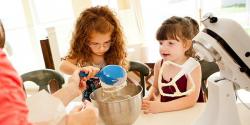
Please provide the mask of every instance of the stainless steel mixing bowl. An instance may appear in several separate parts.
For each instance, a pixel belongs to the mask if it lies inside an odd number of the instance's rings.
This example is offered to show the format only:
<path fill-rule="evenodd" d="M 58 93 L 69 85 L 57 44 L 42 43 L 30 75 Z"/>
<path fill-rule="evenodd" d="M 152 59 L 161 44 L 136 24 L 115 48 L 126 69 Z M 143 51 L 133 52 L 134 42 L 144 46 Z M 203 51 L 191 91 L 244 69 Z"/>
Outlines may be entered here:
<path fill-rule="evenodd" d="M 133 83 L 128 83 L 125 87 L 115 93 L 115 98 L 110 97 L 110 94 L 107 94 L 103 93 L 102 87 L 94 91 L 90 96 L 91 100 L 95 106 L 99 109 L 99 114 L 101 118 L 106 125 L 129 125 L 133 124 L 140 114 L 141 110 L 142 94 L 142 88 L 140 85 L 136 85 Z"/>

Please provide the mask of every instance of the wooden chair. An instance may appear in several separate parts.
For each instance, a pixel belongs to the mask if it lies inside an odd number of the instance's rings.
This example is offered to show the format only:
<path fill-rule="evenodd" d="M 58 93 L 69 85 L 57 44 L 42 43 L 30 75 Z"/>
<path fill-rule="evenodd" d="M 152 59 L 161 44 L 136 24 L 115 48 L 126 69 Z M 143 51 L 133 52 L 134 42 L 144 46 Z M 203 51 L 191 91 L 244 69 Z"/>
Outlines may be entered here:
<path fill-rule="evenodd" d="M 50 69 L 39 69 L 41 70 L 36 70 L 25 73 L 21 75 L 23 82 L 29 81 L 33 82 L 37 85 L 39 86 L 39 91 L 43 89 L 44 89 L 48 92 L 53 93 L 59 89 L 61 88 L 65 81 L 63 76 L 61 74 L 54 70 Z M 49 92 L 48 85 L 50 86 L 50 90 Z"/>
<path fill-rule="evenodd" d="M 144 81 L 146 81 L 146 77 L 150 74 L 151 71 L 149 67 L 145 64 L 141 62 L 137 61 L 130 61 L 129 64 L 130 64 L 129 71 L 132 71 L 140 77 L 140 81 L 139 82 L 140 84 L 143 88 L 142 96 L 143 95 L 144 97 L 145 93 L 145 86 L 146 82 Z"/>

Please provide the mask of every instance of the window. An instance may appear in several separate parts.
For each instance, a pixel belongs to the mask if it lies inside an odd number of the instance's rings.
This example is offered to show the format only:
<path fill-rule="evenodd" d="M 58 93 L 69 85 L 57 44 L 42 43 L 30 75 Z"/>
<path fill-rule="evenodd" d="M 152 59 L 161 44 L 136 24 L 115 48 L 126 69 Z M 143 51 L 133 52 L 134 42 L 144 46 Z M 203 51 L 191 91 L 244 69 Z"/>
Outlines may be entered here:
<path fill-rule="evenodd" d="M 12 63 L 17 70 L 20 74 L 35 69 L 44 68 L 44 63 L 42 54 L 39 40 L 47 36 L 46 28 L 50 26 L 57 26 L 61 28 L 56 30 L 64 35 L 58 36 L 58 42 L 63 42 L 62 46 L 69 45 L 69 41 L 65 32 L 69 35 L 71 31 L 70 28 L 72 28 L 73 12 L 71 2 L 70 0 L 11 0 L 1 2 L 0 7 L 0 16 L 4 24 L 6 31 L 6 40 L 12 51 L 12 55 L 10 55 L 10 59 Z M 67 51 L 68 47 L 60 47 Z"/>
<path fill-rule="evenodd" d="M 7 50 L 10 50 L 10 59 L 12 63 L 19 73 L 21 73 L 27 71 L 27 69 L 32 69 L 36 67 L 39 62 L 36 58 L 36 54 L 35 48 L 32 47 L 31 40 L 30 31 L 31 27 L 27 26 L 26 21 L 25 15 L 23 7 L 23 1 L 17 0 L 9 0 L 7 1 L 1 2 L 0 7 L 0 16 L 2 19 L 6 32 L 6 40 Z"/>
<path fill-rule="evenodd" d="M 247 0 L 219 0 L 221 1 L 216 0 L 208 1 L 202 0 L 202 8 L 204 13 L 209 12 L 216 14 L 214 15 L 223 18 L 227 18 L 232 19 L 239 23 L 248 33 L 249 35 L 250 33 L 250 2 L 247 3 Z M 218 6 L 213 6 L 216 5 Z"/>

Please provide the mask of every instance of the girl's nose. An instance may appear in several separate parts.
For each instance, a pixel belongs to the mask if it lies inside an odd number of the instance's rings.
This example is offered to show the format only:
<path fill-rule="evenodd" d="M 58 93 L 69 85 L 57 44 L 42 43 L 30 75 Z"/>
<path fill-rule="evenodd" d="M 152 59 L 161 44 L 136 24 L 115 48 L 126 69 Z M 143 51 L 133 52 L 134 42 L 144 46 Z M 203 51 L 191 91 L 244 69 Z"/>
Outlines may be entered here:
<path fill-rule="evenodd" d="M 167 50 L 169 48 L 167 46 L 161 45 L 160 48 L 162 50 Z"/>
<path fill-rule="evenodd" d="M 101 45 L 99 49 L 102 51 L 106 50 L 108 48 L 106 47 L 102 45 Z"/>

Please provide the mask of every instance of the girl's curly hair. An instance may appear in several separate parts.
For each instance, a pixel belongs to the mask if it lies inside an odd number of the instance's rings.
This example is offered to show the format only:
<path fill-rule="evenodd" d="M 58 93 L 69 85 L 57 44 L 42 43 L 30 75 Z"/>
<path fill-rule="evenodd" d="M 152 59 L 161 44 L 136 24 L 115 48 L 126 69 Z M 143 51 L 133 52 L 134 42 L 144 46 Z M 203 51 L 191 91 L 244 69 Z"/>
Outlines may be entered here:
<path fill-rule="evenodd" d="M 5 43 L 5 31 L 2 23 L 0 19 L 0 48 L 3 48 Z"/>
<path fill-rule="evenodd" d="M 125 59 L 126 57 L 125 45 L 125 41 L 123 35 L 121 26 L 118 20 L 114 14 L 108 7 L 104 6 L 95 6 L 97 7 L 92 7 L 87 9 L 81 13 L 76 22 L 75 29 L 72 35 L 71 43 L 68 55 L 67 54 L 66 58 L 77 59 L 77 62 L 81 64 L 87 63 L 91 63 L 93 60 L 91 54 L 92 53 L 91 49 L 88 45 L 89 40 L 91 35 L 91 33 L 96 32 L 104 34 L 107 33 L 111 32 L 111 40 L 112 44 L 109 49 L 105 54 L 104 56 L 105 62 L 108 66 L 108 64 L 113 64 L 120 65 L 126 67 L 127 63 Z"/>

